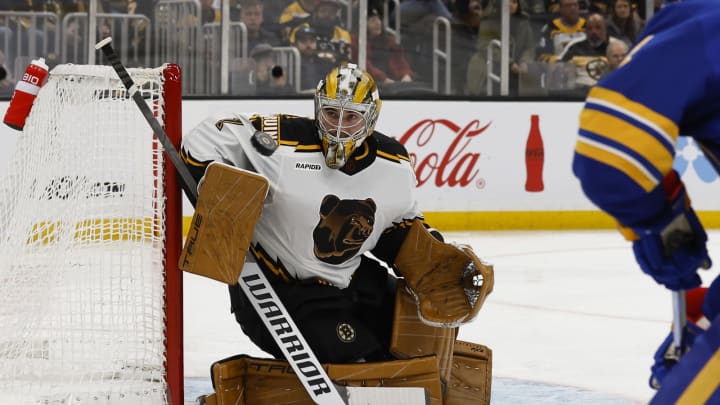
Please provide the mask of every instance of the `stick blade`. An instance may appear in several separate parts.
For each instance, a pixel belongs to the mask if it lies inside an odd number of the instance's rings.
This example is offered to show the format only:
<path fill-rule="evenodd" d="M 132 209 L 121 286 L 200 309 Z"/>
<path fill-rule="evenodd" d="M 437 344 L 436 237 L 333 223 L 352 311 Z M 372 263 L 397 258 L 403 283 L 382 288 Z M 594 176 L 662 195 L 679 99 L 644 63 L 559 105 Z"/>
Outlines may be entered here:
<path fill-rule="evenodd" d="M 95 44 L 95 49 L 98 50 L 102 48 L 106 45 L 112 42 L 112 38 L 111 37 L 107 37 L 103 39 Z"/>

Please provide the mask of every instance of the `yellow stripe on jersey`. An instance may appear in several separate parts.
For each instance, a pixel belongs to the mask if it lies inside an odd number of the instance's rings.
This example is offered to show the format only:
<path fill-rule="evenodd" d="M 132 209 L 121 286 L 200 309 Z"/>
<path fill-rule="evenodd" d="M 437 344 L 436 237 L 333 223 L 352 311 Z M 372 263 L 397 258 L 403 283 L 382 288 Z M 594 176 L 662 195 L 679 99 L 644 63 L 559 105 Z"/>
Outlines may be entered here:
<path fill-rule="evenodd" d="M 606 145 L 594 142 L 585 138 L 579 138 L 576 144 L 575 151 L 579 154 L 603 163 L 620 171 L 637 183 L 644 190 L 648 192 L 655 188 L 659 181 L 644 169 L 639 163 L 635 161 L 629 156 L 617 150 L 612 150 Z"/>
<path fill-rule="evenodd" d="M 200 167 L 205 167 L 206 165 L 207 164 L 196 161 L 186 154 L 184 150 L 181 149 L 180 154 L 183 161 L 188 164 L 193 166 Z"/>
<path fill-rule="evenodd" d="M 321 146 L 317 144 L 313 144 L 315 145 L 300 145 L 296 146 L 296 150 L 305 151 L 317 151 L 321 150 Z"/>
<path fill-rule="evenodd" d="M 652 134 L 630 123 L 615 116 L 601 111 L 589 109 L 584 109 L 580 116 L 580 128 L 600 136 L 617 142 L 625 146 L 641 156 L 663 174 L 670 171 L 673 161 L 673 156 L 670 150 L 666 147 Z"/>
<path fill-rule="evenodd" d="M 666 139 L 669 143 L 674 144 L 679 134 L 679 128 L 672 120 L 661 114 L 639 103 L 629 99 L 618 92 L 600 87 L 593 87 L 588 94 L 587 99 L 588 103 L 597 103 L 632 117 L 657 131 L 659 135 Z"/>
<path fill-rule="evenodd" d="M 391 154 L 384 152 L 380 150 L 377 150 L 377 155 L 383 158 L 397 162 L 401 160 L 410 161 L 409 157 L 403 155 L 395 154 Z"/>
<path fill-rule="evenodd" d="M 694 378 L 689 386 L 685 390 L 676 403 L 676 405 L 686 405 L 705 404 L 711 396 L 720 385 L 720 381 L 718 377 L 720 374 L 720 350 L 717 350 L 713 356 L 708 361 L 701 370 Z"/>
<path fill-rule="evenodd" d="M 366 142 L 365 142 L 360 146 L 363 146 L 363 150 L 359 155 L 354 158 L 356 160 L 360 160 L 368 156 L 370 149 Z"/>
<path fill-rule="evenodd" d="M 286 282 L 290 280 L 289 275 L 279 267 L 270 259 L 262 252 L 251 245 L 250 250 L 254 257 L 258 260 L 262 261 L 272 273 L 281 278 Z"/>

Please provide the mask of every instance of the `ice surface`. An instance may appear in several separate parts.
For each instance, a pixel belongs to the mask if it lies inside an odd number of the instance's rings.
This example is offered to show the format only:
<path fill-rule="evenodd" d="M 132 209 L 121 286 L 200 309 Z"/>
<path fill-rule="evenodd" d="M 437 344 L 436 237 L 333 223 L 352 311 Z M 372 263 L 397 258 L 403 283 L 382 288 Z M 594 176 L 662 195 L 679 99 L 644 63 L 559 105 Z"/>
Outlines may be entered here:
<path fill-rule="evenodd" d="M 446 240 L 472 245 L 477 255 L 495 266 L 495 288 L 474 322 L 461 328 L 459 338 L 487 345 L 493 352 L 493 372 L 492 403 L 501 405 L 528 404 L 588 404 L 592 405 L 646 403 L 654 393 L 647 384 L 653 353 L 669 331 L 672 315 L 671 294 L 641 272 L 635 263 L 629 244 L 616 231 L 543 231 L 461 232 L 445 233 Z M 190 274 L 185 274 L 185 355 L 186 401 L 210 389 L 209 368 L 214 361 L 240 353 L 259 356 L 268 356 L 252 345 L 239 328 L 229 310 L 229 300 L 225 285 Z M 711 231 L 709 249 L 712 257 L 720 235 L 720 231 Z M 702 273 L 706 284 L 719 273 L 714 269 Z"/>

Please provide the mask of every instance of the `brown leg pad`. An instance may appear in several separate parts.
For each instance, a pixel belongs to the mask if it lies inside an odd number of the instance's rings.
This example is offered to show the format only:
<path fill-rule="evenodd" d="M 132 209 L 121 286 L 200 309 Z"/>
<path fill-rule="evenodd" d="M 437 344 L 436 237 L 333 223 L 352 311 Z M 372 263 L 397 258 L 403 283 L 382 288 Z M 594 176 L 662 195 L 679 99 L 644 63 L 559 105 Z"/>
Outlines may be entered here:
<path fill-rule="evenodd" d="M 452 373 L 445 396 L 445 405 L 476 404 L 490 404 L 492 369 L 492 352 L 488 347 L 478 344 L 456 340 L 454 349 Z"/>
<path fill-rule="evenodd" d="M 314 404 L 311 399 L 287 362 L 278 360 L 260 359 L 244 356 L 239 356 L 215 362 L 211 369 L 215 394 L 208 397 L 213 405 L 239 405 Z M 442 405 L 442 393 L 435 356 L 429 356 L 415 359 L 368 363 L 338 364 L 327 364 L 325 367 L 331 379 L 338 385 L 377 387 L 422 387 L 426 389 L 432 405 Z"/>
<path fill-rule="evenodd" d="M 420 320 L 416 303 L 413 297 L 406 289 L 404 280 L 400 279 L 397 286 L 394 317 L 393 331 L 391 340 L 390 351 L 399 358 L 411 358 L 421 356 L 435 355 L 437 357 L 440 376 L 443 382 L 447 383 L 450 377 L 453 353 L 453 348 L 458 328 L 450 328 L 434 327 L 427 325 Z"/>

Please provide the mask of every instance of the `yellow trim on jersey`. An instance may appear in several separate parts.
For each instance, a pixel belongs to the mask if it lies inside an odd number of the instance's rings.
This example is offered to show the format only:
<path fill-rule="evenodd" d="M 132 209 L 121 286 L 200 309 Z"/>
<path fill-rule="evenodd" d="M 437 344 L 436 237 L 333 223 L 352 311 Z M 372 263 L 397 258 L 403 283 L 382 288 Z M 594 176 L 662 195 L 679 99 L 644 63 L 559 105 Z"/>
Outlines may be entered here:
<path fill-rule="evenodd" d="M 366 142 L 365 141 L 362 145 L 364 148 L 363 152 L 354 158 L 356 160 L 361 160 L 369 155 L 369 148 Z"/>
<path fill-rule="evenodd" d="M 377 155 L 383 158 L 393 161 L 398 162 L 401 160 L 410 161 L 409 157 L 403 155 L 395 154 L 391 154 L 384 152 L 380 150 L 377 150 Z"/>
<path fill-rule="evenodd" d="M 586 23 L 586 18 L 580 17 L 575 25 L 571 26 L 568 26 L 563 23 L 561 18 L 557 18 L 552 21 L 553 29 L 550 34 L 550 39 L 557 33 L 577 33 L 582 32 L 584 28 L 584 24 Z"/>
<path fill-rule="evenodd" d="M 622 172 L 634 181 L 647 192 L 655 188 L 658 183 L 658 181 L 642 170 L 626 158 L 591 144 L 584 139 L 578 139 L 575 150 L 579 154 L 600 162 L 616 169 Z"/>
<path fill-rule="evenodd" d="M 676 403 L 678 405 L 686 405 L 705 404 L 711 396 L 720 385 L 720 381 L 718 377 L 720 374 L 720 350 L 717 350 L 714 354 L 703 367 L 699 373 L 695 376 L 690 384 L 684 391 Z"/>
<path fill-rule="evenodd" d="M 295 1 L 287 6 L 278 19 L 278 23 L 283 24 L 289 22 L 296 18 L 302 18 L 308 16 L 309 12 L 304 9 L 299 1 Z"/>
<path fill-rule="evenodd" d="M 300 145 L 296 146 L 296 150 L 305 151 L 317 151 L 321 150 L 321 146 L 316 144 L 312 145 Z"/>
<path fill-rule="evenodd" d="M 352 42 L 352 38 L 349 32 L 343 28 L 338 26 L 335 26 L 333 33 L 333 40 L 341 40 L 349 44 Z"/>
<path fill-rule="evenodd" d="M 317 151 L 321 150 L 321 146 L 316 144 L 308 145 L 303 145 L 298 142 L 300 141 L 294 141 L 280 140 L 279 143 L 280 145 L 293 147 L 297 150 L 302 151 Z"/>
<path fill-rule="evenodd" d="M 632 150 L 642 157 L 662 173 L 666 173 L 670 171 L 673 161 L 673 157 L 671 153 L 655 136 L 628 122 L 615 116 L 602 111 L 589 109 L 584 109 L 580 116 L 580 128 L 621 144 Z"/>
<path fill-rule="evenodd" d="M 616 109 L 620 112 L 629 112 L 637 116 L 632 118 L 647 121 L 651 126 L 655 126 L 660 131 L 662 136 L 668 137 L 668 141 L 675 143 L 679 134 L 679 128 L 672 120 L 661 114 L 641 104 L 626 97 L 620 93 L 612 90 L 600 87 L 593 87 L 588 94 L 588 102 L 595 102 L 599 101 L 604 102 L 611 108 Z"/>
<path fill-rule="evenodd" d="M 273 261 L 268 258 L 261 252 L 251 245 L 250 250 L 253 255 L 257 260 L 261 260 L 267 267 L 272 273 L 281 278 L 285 281 L 289 281 L 289 277 L 281 268 L 277 267 Z"/>
<path fill-rule="evenodd" d="M 185 163 L 198 167 L 204 167 L 207 166 L 203 163 L 196 161 L 187 155 L 186 155 L 184 150 L 181 150 L 180 153 L 181 157 Z"/>

